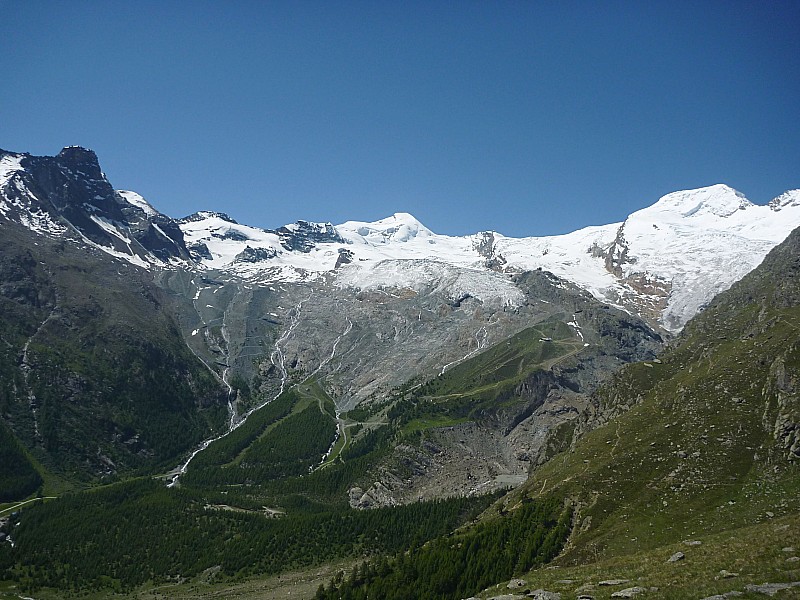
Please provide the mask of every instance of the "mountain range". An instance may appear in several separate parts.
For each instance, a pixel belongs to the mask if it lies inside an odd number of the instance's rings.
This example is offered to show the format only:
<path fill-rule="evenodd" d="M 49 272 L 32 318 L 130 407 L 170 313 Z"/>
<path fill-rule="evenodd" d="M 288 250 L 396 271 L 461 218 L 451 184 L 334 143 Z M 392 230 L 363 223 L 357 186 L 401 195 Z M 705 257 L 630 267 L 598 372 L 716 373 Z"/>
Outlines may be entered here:
<path fill-rule="evenodd" d="M 370 546 L 352 532 L 297 548 L 297 530 L 314 514 L 320 530 L 372 508 L 380 520 L 388 511 L 449 497 L 475 503 L 515 487 L 479 519 L 489 529 L 521 517 L 520 506 L 548 506 L 552 536 L 528 541 L 527 562 L 511 562 L 469 584 L 475 586 L 557 556 L 559 568 L 577 568 L 603 554 L 626 556 L 677 543 L 698 531 L 716 532 L 793 514 L 798 442 L 796 379 L 797 231 L 800 221 L 800 189 L 787 192 L 761 207 L 725 185 L 671 193 L 620 222 L 551 237 L 509 238 L 493 231 L 458 237 L 435 234 L 406 212 L 373 222 L 319 223 L 301 221 L 270 230 L 240 224 L 226 214 L 201 211 L 179 220 L 163 215 L 136 192 L 113 190 L 92 151 L 73 145 L 52 158 L 0 151 L 0 488 L 0 501 L 80 492 L 27 510 L 19 528 L 0 522 L 23 545 L 16 555 L 0 544 L 0 566 L 28 585 L 61 588 L 77 581 L 130 586 L 146 582 L 101 540 L 87 541 L 81 497 L 92 503 L 96 522 L 115 529 L 122 513 L 138 526 L 116 535 L 158 581 L 178 569 L 189 577 L 210 569 L 224 578 L 261 568 L 274 571 L 359 553 L 398 551 L 387 541 Z M 277 516 L 288 538 L 273 531 L 236 553 L 220 541 L 220 554 L 156 561 L 144 541 L 164 534 L 156 523 L 179 522 L 184 536 L 248 535 L 228 512 Z M 263 563 L 267 544 L 283 539 L 288 562 Z M 48 519 L 60 519 L 71 533 L 65 540 L 49 539 Z M 161 521 L 140 522 L 139 502 L 158 509 Z M 407 527 L 398 539 L 432 540 L 435 534 Z M 142 476 L 161 478 L 170 486 L 145 484 Z M 78 569 L 68 558 L 79 554 L 85 562 Z"/>
<path fill-rule="evenodd" d="M 408 213 L 398 213 L 375 222 L 349 221 L 339 225 L 301 221 L 271 231 L 244 225 L 224 214 L 204 211 L 176 220 L 161 214 L 136 192 L 114 190 L 102 172 L 94 152 L 73 145 L 52 158 L 0 151 L 0 189 L 4 190 L 0 214 L 40 234 L 63 236 L 145 268 L 185 267 L 219 271 L 257 284 L 330 280 L 337 286 L 361 289 L 401 284 L 414 288 L 427 283 L 426 264 L 437 263 L 478 272 L 518 273 L 542 268 L 587 290 L 600 300 L 637 314 L 665 331 L 676 332 L 712 298 L 748 272 L 800 222 L 800 190 L 787 191 L 764 206 L 751 204 L 742 194 L 724 185 L 671 193 L 651 205 L 630 215 L 624 222 L 585 228 L 565 235 L 514 239 L 489 231 L 461 237 L 436 235 Z M 514 304 L 514 294 L 495 280 L 485 279 L 473 290 L 465 283 L 450 290 L 452 295 L 477 293 Z"/>

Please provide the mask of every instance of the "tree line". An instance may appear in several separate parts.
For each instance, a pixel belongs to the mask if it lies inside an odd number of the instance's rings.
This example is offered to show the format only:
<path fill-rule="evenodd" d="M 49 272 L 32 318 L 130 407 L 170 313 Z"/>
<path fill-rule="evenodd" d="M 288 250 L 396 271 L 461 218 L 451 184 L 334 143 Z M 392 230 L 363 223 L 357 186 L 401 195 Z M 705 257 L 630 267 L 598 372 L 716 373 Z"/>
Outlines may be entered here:
<path fill-rule="evenodd" d="M 559 553 L 569 534 L 571 526 L 572 510 L 556 498 L 542 501 L 526 500 L 522 506 L 500 517 L 480 522 L 464 532 L 438 538 L 423 546 L 413 546 L 410 550 L 401 552 L 391 560 L 381 557 L 366 561 L 352 571 L 347 579 L 341 573 L 326 586 L 320 586 L 316 595 L 316 600 L 365 600 L 369 598 L 380 598 L 386 600 L 405 600 L 411 598 L 424 598 L 434 600 L 446 600 L 464 598 L 501 581 L 505 581 L 551 560 Z"/>

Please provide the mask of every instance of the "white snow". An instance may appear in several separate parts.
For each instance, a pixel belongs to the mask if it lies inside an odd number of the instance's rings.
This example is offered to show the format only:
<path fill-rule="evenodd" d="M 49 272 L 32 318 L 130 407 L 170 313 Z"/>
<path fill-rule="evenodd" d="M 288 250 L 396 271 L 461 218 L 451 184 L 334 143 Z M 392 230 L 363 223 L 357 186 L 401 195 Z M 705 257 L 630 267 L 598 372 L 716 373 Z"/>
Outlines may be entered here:
<path fill-rule="evenodd" d="M 21 161 L 24 156 L 15 154 L 8 154 L 0 158 L 0 189 L 2 189 L 8 180 L 15 172 L 23 170 L 21 165 Z"/>
<path fill-rule="evenodd" d="M 344 237 L 354 242 L 360 242 L 370 244 L 404 243 L 417 238 L 428 240 L 437 236 L 409 213 L 396 213 L 389 217 L 373 222 L 349 221 L 336 227 L 337 231 Z"/>
<path fill-rule="evenodd" d="M 206 245 L 213 259 L 204 261 L 205 266 L 212 268 L 224 268 L 229 266 L 239 254 L 249 246 L 254 249 L 261 248 L 270 248 L 278 252 L 283 252 L 278 235 L 256 228 L 232 223 L 212 213 L 199 213 L 205 217 L 201 220 L 188 222 L 180 224 L 188 247 L 202 242 Z M 234 234 L 246 239 L 224 239 L 225 235 Z M 240 262 L 236 267 L 247 269 L 246 265 L 242 267 Z"/>
<path fill-rule="evenodd" d="M 584 337 L 581 330 L 580 326 L 577 321 L 576 315 L 573 314 L 573 320 L 566 324 L 574 328 L 577 336 L 582 340 L 580 341 L 584 341 Z"/>
<path fill-rule="evenodd" d="M 793 228 L 800 226 L 800 190 L 789 191 L 765 206 L 752 204 L 742 194 L 723 184 L 676 192 L 663 196 L 654 204 L 632 214 L 623 222 L 589 227 L 560 236 L 512 238 L 491 232 L 459 237 L 435 234 L 408 213 L 398 213 L 374 222 L 348 221 L 334 228 L 345 242 L 317 243 L 309 253 L 289 252 L 282 247 L 278 236 L 260 229 L 234 224 L 207 212 L 204 219 L 181 225 L 189 243 L 205 242 L 213 258 L 203 263 L 210 268 L 224 269 L 260 283 L 310 281 L 333 273 L 338 286 L 365 289 L 407 287 L 415 290 L 440 289 L 455 299 L 462 294 L 513 305 L 519 301 L 514 284 L 487 269 L 487 258 L 507 272 L 541 268 L 583 288 L 603 301 L 620 307 L 623 296 L 643 296 L 624 279 L 632 275 L 662 285 L 668 297 L 661 324 L 667 329 L 677 330 L 709 300 L 759 264 L 768 251 L 783 240 Z M 273 249 L 275 257 L 264 262 L 234 262 L 235 257 L 248 247 Z M 627 260 L 620 264 L 623 280 L 607 270 L 605 258 L 616 239 L 615 258 L 627 247 Z M 352 262 L 333 272 L 340 249 L 352 254 Z M 224 239 L 225 233 L 237 233 L 247 240 Z M 487 257 L 486 241 L 494 240 Z M 288 230 L 298 232 L 298 226 L 285 226 Z"/>
<path fill-rule="evenodd" d="M 117 190 L 117 193 L 130 204 L 140 208 L 147 216 L 151 217 L 159 214 L 159 212 L 155 210 L 149 202 L 136 192 L 124 190 Z"/>
<path fill-rule="evenodd" d="M 37 234 L 58 236 L 67 230 L 66 226 L 52 219 L 49 213 L 45 212 L 37 205 L 39 201 L 37 197 L 28 190 L 20 180 L 14 180 L 9 183 L 17 193 L 14 199 L 0 195 L 0 214 L 7 217 L 12 211 L 17 213 L 21 224 Z M 10 181 L 14 169 L 10 168 L 6 171 L 7 176 L 0 184 L 0 190 Z"/>
<path fill-rule="evenodd" d="M 755 205 L 731 188 L 721 185 L 669 194 L 652 206 L 633 213 L 625 222 L 622 230 L 629 249 L 629 255 L 637 261 L 623 265 L 623 274 L 628 275 L 647 272 L 673 284 L 668 304 L 661 322 L 668 329 L 677 330 L 705 304 L 759 264 L 770 249 L 785 239 L 792 229 L 800 225 L 800 204 L 790 201 L 798 196 L 797 191 L 784 194 L 784 205 L 779 212 L 768 206 Z"/>
<path fill-rule="evenodd" d="M 420 293 L 440 292 L 453 301 L 464 299 L 469 296 L 488 304 L 498 304 L 502 306 L 518 306 L 524 302 L 524 295 L 506 276 L 490 271 L 465 268 L 434 260 L 407 260 L 386 260 L 366 266 L 346 265 L 336 281 L 337 286 L 359 289 L 376 289 L 407 288 Z"/>

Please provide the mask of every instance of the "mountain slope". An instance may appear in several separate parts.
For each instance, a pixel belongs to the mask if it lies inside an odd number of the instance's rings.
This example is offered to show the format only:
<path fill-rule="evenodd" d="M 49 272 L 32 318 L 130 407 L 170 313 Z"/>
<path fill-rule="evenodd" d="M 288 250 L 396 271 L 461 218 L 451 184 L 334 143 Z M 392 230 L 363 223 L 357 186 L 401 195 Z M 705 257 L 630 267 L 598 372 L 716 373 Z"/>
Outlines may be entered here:
<path fill-rule="evenodd" d="M 0 417 L 38 461 L 54 472 L 75 481 L 152 468 L 178 456 L 224 421 L 227 390 L 185 345 L 168 297 L 153 283 L 148 273 L 103 252 L 83 249 L 64 241 L 39 238 L 35 242 L 22 230 L 4 223 L 0 228 L 0 374 Z"/>
<path fill-rule="evenodd" d="M 11 257 L 7 279 L 25 278 L 25 291 L 12 282 L 13 294 L 26 296 L 29 322 L 44 333 L 58 323 L 51 271 L 49 248 L 68 253 L 80 273 L 90 273 L 96 261 L 109 276 L 101 284 L 99 276 L 85 285 L 116 287 L 124 297 L 158 297 L 150 306 L 162 318 L 174 318 L 188 347 L 223 379 L 241 378 L 248 388 L 234 399 L 234 422 L 259 403 L 275 397 L 284 386 L 313 373 L 324 383 L 340 414 L 362 403 L 384 400 L 396 388 L 412 381 L 425 381 L 549 316 L 572 323 L 576 341 L 588 313 L 581 302 L 565 298 L 582 290 L 674 331 L 717 291 L 754 266 L 800 216 L 800 192 L 790 192 L 766 206 L 754 206 L 730 188 L 719 186 L 671 194 L 619 224 L 590 228 L 560 237 L 513 239 L 489 232 L 463 237 L 438 236 L 405 212 L 372 223 L 351 221 L 338 226 L 301 222 L 270 231 L 241 225 L 222 213 L 198 213 L 177 222 L 163 215 L 134 192 L 112 190 L 92 151 L 72 146 L 53 158 L 0 151 L 0 225 L 14 239 L 13 246 L 31 248 L 31 259 L 45 264 L 19 275 Z M 74 334 L 92 336 L 108 305 L 137 310 L 110 299 L 88 310 L 82 305 Z M 46 351 L 29 340 L 34 328 L 10 351 L 23 362 L 18 374 L 34 381 L 43 375 L 22 356 L 24 349 Z M 612 352 L 592 367 L 570 366 L 578 372 L 592 372 L 596 384 L 601 370 L 613 369 Z M 519 272 L 543 268 L 563 277 L 539 280 Z M 27 444 L 42 440 L 33 421 L 27 425 Z M 133 280 L 125 285 L 117 259 L 132 265 L 124 269 Z M 60 292 L 67 298 L 87 298 L 89 293 Z M 163 299 L 149 282 L 151 278 L 168 294 Z M 18 397 L 31 385 L 14 385 Z M 595 352 L 594 341 L 588 353 L 581 350 L 581 360 Z M 628 352 L 623 361 L 643 357 Z"/>
<path fill-rule="evenodd" d="M 628 597 L 640 594 L 661 598 L 711 597 L 728 592 L 772 595 L 800 580 L 796 545 L 800 540 L 800 323 L 800 231 L 796 230 L 767 256 L 763 264 L 713 301 L 706 311 L 688 324 L 677 343 L 655 360 L 625 366 L 596 392 L 582 435 L 570 448 L 536 469 L 525 484 L 499 501 L 476 525 L 467 526 L 449 537 L 399 557 L 386 566 L 360 566 L 349 580 L 335 582 L 317 597 L 335 597 L 345 590 L 353 597 L 369 597 L 392 582 L 409 588 L 424 589 L 431 582 L 426 570 L 431 563 L 446 571 L 450 563 L 488 552 L 497 553 L 493 563 L 506 566 L 502 551 L 472 542 L 490 532 L 504 532 L 541 501 L 574 507 L 572 533 L 559 557 L 546 568 L 530 571 L 521 559 L 512 570 L 499 569 L 500 584 L 480 594 L 485 597 L 519 598 L 507 588 L 539 589 L 539 596 L 588 594 L 595 598 Z M 446 584 L 431 597 L 457 597 L 458 576 L 435 579 Z M 464 569 L 487 566 L 478 559 L 462 563 Z M 468 571 L 464 577 L 481 583 L 483 575 Z M 507 531 L 506 541 L 525 534 L 520 531 Z M 525 577 L 505 585 L 512 574 Z M 524 530 L 537 523 L 519 523 Z M 525 553 L 518 545 L 516 557 Z"/>
<path fill-rule="evenodd" d="M 757 536 L 768 533 L 771 519 L 795 519 L 800 512 L 800 258 L 800 230 L 796 230 L 767 256 L 763 264 L 713 301 L 706 311 L 688 324 L 677 343 L 656 361 L 627 366 L 597 393 L 590 429 L 569 452 L 563 453 L 535 472 L 520 494 L 526 496 L 554 496 L 568 498 L 579 507 L 576 528 L 567 549 L 558 562 L 563 565 L 583 565 L 604 557 L 633 556 L 688 539 L 704 539 L 712 534 L 761 523 Z M 737 563 L 756 573 L 760 558 L 752 555 Z M 798 579 L 790 563 L 785 563 L 783 577 Z"/>

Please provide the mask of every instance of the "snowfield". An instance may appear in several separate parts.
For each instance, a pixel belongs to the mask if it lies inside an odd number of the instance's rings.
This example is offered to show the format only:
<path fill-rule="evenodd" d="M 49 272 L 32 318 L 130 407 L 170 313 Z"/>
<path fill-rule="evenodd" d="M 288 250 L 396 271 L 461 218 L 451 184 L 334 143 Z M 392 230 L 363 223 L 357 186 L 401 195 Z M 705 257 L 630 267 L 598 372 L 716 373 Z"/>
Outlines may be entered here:
<path fill-rule="evenodd" d="M 514 305 L 521 300 L 512 282 L 493 271 L 514 272 L 543 268 L 589 291 L 600 300 L 630 309 L 620 298 L 649 294 L 632 286 L 631 278 L 657 286 L 663 291 L 650 294 L 653 301 L 665 300 L 660 323 L 666 330 L 677 331 L 712 298 L 759 264 L 767 253 L 800 224 L 800 190 L 789 191 L 767 205 L 754 205 L 736 190 L 722 184 L 709 187 L 670 193 L 652 205 L 630 215 L 624 222 L 586 228 L 560 236 L 513 238 L 490 232 L 458 237 L 435 234 L 408 213 L 398 213 L 374 222 L 349 221 L 334 227 L 342 241 L 316 243 L 309 252 L 287 251 L 277 234 L 237 224 L 207 212 L 205 218 L 181 224 L 188 244 L 205 243 L 212 257 L 201 261 L 207 268 L 222 269 L 260 282 L 311 281 L 326 273 L 335 273 L 336 286 L 363 289 L 402 287 L 418 290 L 437 285 L 455 300 L 467 294 L 484 301 Z M 275 255 L 262 261 L 242 262 L 240 255 L 247 247 L 267 249 Z M 348 259 L 335 268 L 343 252 Z"/>

